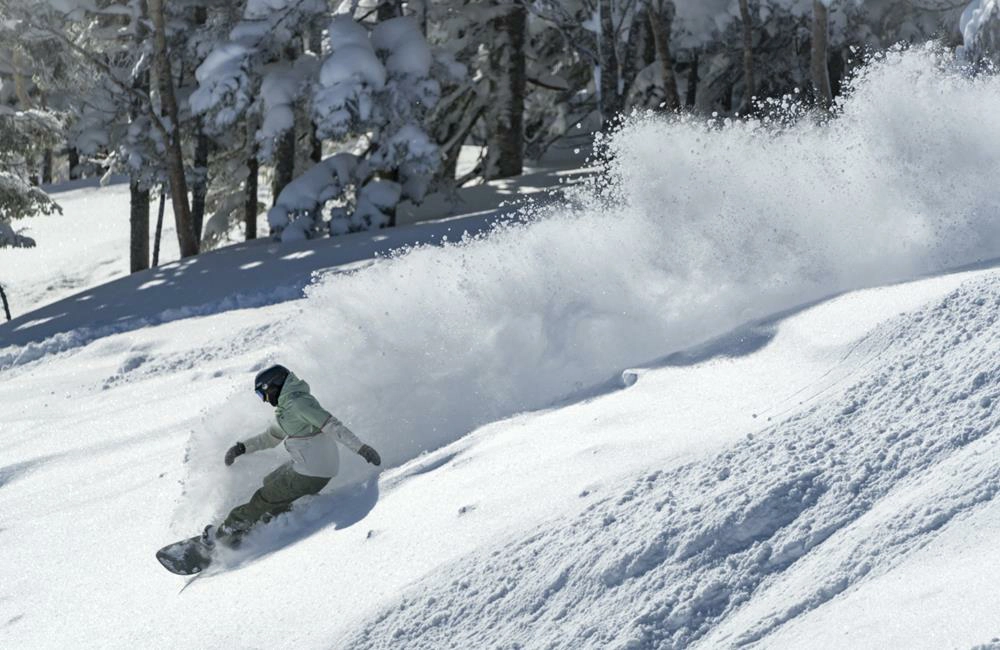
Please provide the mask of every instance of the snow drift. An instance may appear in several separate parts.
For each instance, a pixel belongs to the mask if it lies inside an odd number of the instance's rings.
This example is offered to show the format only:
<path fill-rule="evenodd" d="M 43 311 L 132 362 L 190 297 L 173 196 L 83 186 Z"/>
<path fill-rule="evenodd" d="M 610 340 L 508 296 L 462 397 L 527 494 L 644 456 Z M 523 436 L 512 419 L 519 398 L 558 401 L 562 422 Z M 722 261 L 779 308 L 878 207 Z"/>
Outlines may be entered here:
<path fill-rule="evenodd" d="M 966 532 L 976 526 L 968 520 L 1000 493 L 1000 470 L 995 463 L 1000 412 L 1000 362 L 991 354 L 1000 339 L 1000 285 L 995 272 L 969 282 L 924 309 L 885 322 L 862 339 L 836 367 L 851 368 L 846 389 L 832 390 L 786 419 L 705 459 L 664 470 L 652 469 L 587 504 L 578 515 L 566 517 L 511 540 L 499 540 L 416 585 L 341 641 L 345 647 L 396 648 L 486 647 L 501 640 L 512 647 L 577 648 L 666 648 L 805 647 L 961 647 L 961 638 L 987 639 L 996 632 L 996 616 L 984 617 L 948 640 L 928 636 L 926 628 L 943 626 L 941 619 L 904 632 L 884 619 L 876 630 L 849 637 L 851 624 L 816 635 L 808 625 L 791 641 L 776 642 L 785 624 L 818 609 L 867 580 L 883 576 L 953 523 Z M 905 609 L 920 608 L 918 591 L 911 582 Z"/>
<path fill-rule="evenodd" d="M 354 273 L 325 276 L 308 289 L 303 314 L 287 328 L 289 349 L 280 357 L 316 386 L 322 401 L 382 450 L 390 466 L 455 439 L 479 424 L 523 410 L 538 408 L 612 378 L 619 370 L 707 340 L 743 323 L 847 289 L 887 283 L 1000 255 L 1000 197 L 995 189 L 1000 170 L 1000 113 L 983 109 L 1000 95 L 1000 78 L 967 78 L 946 66 L 932 47 L 889 54 L 860 71 L 839 118 L 823 126 L 807 119 L 792 126 L 636 115 L 607 141 L 606 174 L 570 205 L 525 210 L 526 223 L 442 247 L 409 250 Z"/>

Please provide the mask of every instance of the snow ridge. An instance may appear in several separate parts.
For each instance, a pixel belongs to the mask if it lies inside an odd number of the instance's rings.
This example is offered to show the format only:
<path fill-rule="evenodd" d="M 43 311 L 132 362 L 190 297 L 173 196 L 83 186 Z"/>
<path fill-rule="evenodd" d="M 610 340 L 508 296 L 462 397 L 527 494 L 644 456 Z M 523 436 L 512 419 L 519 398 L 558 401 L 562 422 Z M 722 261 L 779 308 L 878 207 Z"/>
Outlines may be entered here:
<path fill-rule="evenodd" d="M 957 518 L 995 497 L 1000 489 L 1000 468 L 994 463 L 1000 419 L 1000 362 L 992 352 L 1000 347 L 1000 276 L 966 284 L 936 305 L 885 324 L 873 334 L 878 364 L 859 366 L 852 386 L 705 461 L 666 471 L 653 471 L 590 505 L 579 516 L 554 523 L 527 539 L 507 540 L 458 564 L 448 574 L 424 581 L 368 625 L 347 637 L 347 647 L 482 647 L 498 638 L 537 648 L 638 648 L 725 647 L 752 645 L 797 616 L 814 609 L 873 574 L 886 571 Z"/>

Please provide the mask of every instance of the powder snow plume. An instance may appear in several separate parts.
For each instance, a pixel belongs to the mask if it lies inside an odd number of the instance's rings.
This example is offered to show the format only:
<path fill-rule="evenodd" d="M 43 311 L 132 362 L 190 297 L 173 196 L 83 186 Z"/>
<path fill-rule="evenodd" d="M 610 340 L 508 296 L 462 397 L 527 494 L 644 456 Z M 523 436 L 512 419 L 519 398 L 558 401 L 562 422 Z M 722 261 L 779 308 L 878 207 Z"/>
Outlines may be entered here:
<path fill-rule="evenodd" d="M 1000 112 L 988 109 L 1000 99 L 1000 78 L 968 78 L 948 66 L 944 56 L 931 47 L 887 54 L 858 73 L 838 118 L 824 125 L 807 118 L 791 125 L 635 115 L 604 143 L 608 157 L 603 175 L 591 187 L 559 206 L 534 209 L 526 222 L 443 247 L 418 247 L 351 273 L 323 276 L 308 289 L 304 313 L 290 328 L 286 362 L 313 384 L 321 400 L 395 464 L 464 435 L 477 425 L 525 410 L 542 408 L 575 391 L 606 382 L 624 367 L 645 363 L 723 333 L 739 324 L 844 290 L 892 282 L 1000 256 Z"/>

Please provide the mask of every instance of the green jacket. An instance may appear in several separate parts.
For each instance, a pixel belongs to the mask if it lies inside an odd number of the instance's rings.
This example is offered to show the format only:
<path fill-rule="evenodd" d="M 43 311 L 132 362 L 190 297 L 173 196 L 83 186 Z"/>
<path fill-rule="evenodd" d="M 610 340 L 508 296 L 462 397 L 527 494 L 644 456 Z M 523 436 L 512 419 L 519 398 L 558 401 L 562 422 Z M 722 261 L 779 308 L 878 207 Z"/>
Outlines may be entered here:
<path fill-rule="evenodd" d="M 278 404 L 275 410 L 276 424 L 270 425 L 266 431 L 243 442 L 248 453 L 274 447 L 283 442 L 292 460 L 294 470 L 300 474 L 317 477 L 334 477 L 339 469 L 338 442 L 357 453 L 363 444 L 351 431 L 322 407 L 309 391 L 308 383 L 289 373 L 278 399 Z"/>

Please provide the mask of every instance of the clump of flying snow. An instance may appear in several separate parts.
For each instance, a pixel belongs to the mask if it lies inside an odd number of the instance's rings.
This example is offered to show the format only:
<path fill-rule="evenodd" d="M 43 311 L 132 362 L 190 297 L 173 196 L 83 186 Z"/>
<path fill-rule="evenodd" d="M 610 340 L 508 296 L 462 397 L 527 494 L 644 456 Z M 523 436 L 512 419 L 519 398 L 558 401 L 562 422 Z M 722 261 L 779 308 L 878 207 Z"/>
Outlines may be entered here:
<path fill-rule="evenodd" d="M 823 126 L 805 119 L 792 126 L 637 115 L 604 144 L 609 156 L 599 181 L 572 201 L 526 211 L 525 222 L 442 246 L 416 247 L 351 272 L 322 274 L 308 290 L 301 317 L 290 320 L 275 357 L 313 384 L 320 402 L 379 450 L 390 467 L 453 441 L 482 424 L 606 385 L 625 367 L 642 364 L 726 333 L 741 324 L 848 289 L 893 282 L 1000 256 L 1000 199 L 994 184 L 1000 173 L 1000 114 L 981 110 L 1000 96 L 1000 78 L 966 78 L 945 68 L 932 48 L 888 54 L 859 73 L 839 118 Z M 357 482 L 368 468 L 347 462 L 339 482 Z"/>
<path fill-rule="evenodd" d="M 747 321 L 840 291 L 891 282 L 1000 255 L 1000 200 L 994 180 L 1000 176 L 1000 113 L 982 110 L 1000 95 L 1000 78 L 967 79 L 944 68 L 933 48 L 888 54 L 859 74 L 837 120 L 822 126 L 806 119 L 793 126 L 636 116 L 607 142 L 606 175 L 572 204 L 533 210 L 526 223 L 443 247 L 416 248 L 354 273 L 323 276 L 310 288 L 304 316 L 291 325 L 285 361 L 316 382 L 322 400 L 349 424 L 384 448 L 390 465 L 454 440 L 480 423 L 546 404 L 609 379 L 619 370 L 698 343 Z"/>

